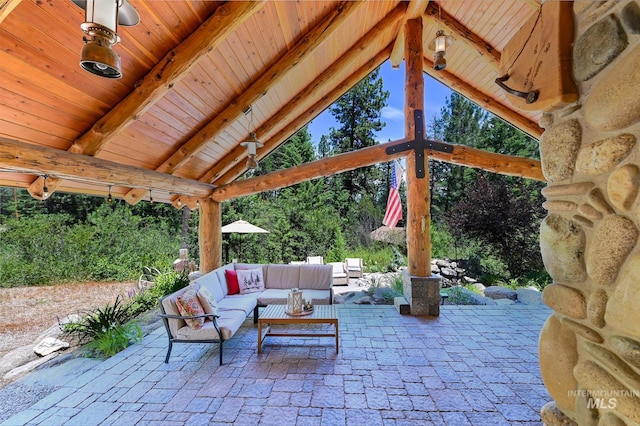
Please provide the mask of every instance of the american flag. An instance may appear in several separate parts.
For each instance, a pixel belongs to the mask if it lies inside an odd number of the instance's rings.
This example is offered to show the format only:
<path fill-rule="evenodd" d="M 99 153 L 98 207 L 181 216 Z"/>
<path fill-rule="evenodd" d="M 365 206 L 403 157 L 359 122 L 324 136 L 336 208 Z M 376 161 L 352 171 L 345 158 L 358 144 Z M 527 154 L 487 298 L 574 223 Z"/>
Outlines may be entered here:
<path fill-rule="evenodd" d="M 384 225 L 390 228 L 394 228 L 398 222 L 402 217 L 402 206 L 399 191 L 399 186 L 402 179 L 403 170 L 397 160 L 394 160 L 392 164 L 391 178 L 391 182 L 387 205 L 386 212 L 383 221 Z"/>

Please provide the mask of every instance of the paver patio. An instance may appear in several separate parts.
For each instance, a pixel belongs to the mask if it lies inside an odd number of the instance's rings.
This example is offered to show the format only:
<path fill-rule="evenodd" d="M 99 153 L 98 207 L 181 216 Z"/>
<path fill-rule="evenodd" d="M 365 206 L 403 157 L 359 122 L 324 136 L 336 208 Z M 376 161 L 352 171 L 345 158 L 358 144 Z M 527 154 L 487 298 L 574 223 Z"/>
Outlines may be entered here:
<path fill-rule="evenodd" d="M 4 425 L 179 425 L 233 424 L 248 425 L 540 425 L 539 408 L 550 399 L 540 377 L 537 352 L 538 333 L 551 311 L 543 306 L 442 306 L 439 318 L 400 316 L 392 306 L 339 305 L 338 311 L 340 326 L 340 354 L 335 354 L 335 341 L 331 338 L 290 338 L 266 339 L 261 356 L 256 352 L 257 330 L 250 317 L 235 336 L 225 344 L 224 365 L 218 366 L 217 347 L 205 344 L 175 344 L 169 364 L 163 363 L 167 345 L 165 330 L 161 328 L 145 337 L 142 342 L 105 361 L 75 359 L 58 366 L 36 371 L 15 384 L 39 384 L 60 386 L 56 390 L 23 411 L 6 420 Z"/>

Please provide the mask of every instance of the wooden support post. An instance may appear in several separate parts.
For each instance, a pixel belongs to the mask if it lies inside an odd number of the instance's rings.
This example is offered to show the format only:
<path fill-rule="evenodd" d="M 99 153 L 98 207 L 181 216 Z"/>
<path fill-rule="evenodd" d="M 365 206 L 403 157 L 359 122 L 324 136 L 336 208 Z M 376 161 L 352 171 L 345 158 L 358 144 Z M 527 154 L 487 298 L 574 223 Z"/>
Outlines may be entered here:
<path fill-rule="evenodd" d="M 430 205 L 429 173 L 426 155 L 427 151 L 419 147 L 418 141 L 424 142 L 426 136 L 418 130 L 424 129 L 424 116 L 420 112 L 424 110 L 423 43 L 422 18 L 408 20 L 405 29 L 405 54 L 406 76 L 405 99 L 405 137 L 414 140 L 415 149 L 410 150 L 406 159 L 407 175 L 407 218 L 406 222 L 408 259 L 408 269 L 403 275 L 403 284 L 404 296 L 409 301 L 411 315 L 439 316 L 439 292 L 442 278 L 431 274 Z M 415 159 L 424 154 L 423 162 Z M 422 120 L 417 125 L 416 120 Z"/>
<path fill-rule="evenodd" d="M 221 266 L 222 252 L 222 234 L 221 229 L 222 225 L 221 212 L 221 207 L 219 203 L 209 198 L 204 198 L 199 200 L 199 239 L 200 261 L 200 273 L 203 275 Z"/>
<path fill-rule="evenodd" d="M 421 179 L 416 177 L 416 151 L 412 149 L 406 159 L 407 197 L 407 223 L 408 271 L 410 275 L 424 277 L 431 275 L 430 265 L 431 257 L 430 228 L 430 197 L 428 168 L 425 161 L 425 177 Z M 416 126 L 414 119 L 414 110 L 424 110 L 424 87 L 423 64 L 422 31 L 422 18 L 407 20 L 405 38 L 406 86 L 405 91 L 405 138 L 414 139 Z"/>

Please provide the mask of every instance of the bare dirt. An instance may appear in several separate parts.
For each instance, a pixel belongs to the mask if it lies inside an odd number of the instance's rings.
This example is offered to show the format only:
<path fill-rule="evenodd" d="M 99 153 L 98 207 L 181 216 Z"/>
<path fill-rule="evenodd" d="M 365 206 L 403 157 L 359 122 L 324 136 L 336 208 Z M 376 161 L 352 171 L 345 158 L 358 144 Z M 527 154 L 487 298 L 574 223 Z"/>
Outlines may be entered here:
<path fill-rule="evenodd" d="M 27 345 L 35 345 L 38 337 L 44 332 L 58 323 L 58 318 L 63 318 L 69 314 L 78 313 L 94 308 L 103 306 L 114 301 L 119 294 L 127 298 L 128 292 L 136 288 L 137 283 L 115 283 L 91 282 L 89 283 L 75 283 L 33 287 L 5 288 L 0 288 L 0 359 L 11 350 Z"/>

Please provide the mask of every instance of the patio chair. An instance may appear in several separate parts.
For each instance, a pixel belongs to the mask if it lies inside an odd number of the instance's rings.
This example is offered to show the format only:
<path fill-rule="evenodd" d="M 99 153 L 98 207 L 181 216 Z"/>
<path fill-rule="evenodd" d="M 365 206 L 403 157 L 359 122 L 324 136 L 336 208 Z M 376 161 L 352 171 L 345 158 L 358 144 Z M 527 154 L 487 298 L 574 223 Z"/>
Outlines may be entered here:
<path fill-rule="evenodd" d="M 308 265 L 309 264 L 324 264 L 323 256 L 308 256 L 306 261 Z"/>
<path fill-rule="evenodd" d="M 343 262 L 331 262 L 327 263 L 333 267 L 333 273 L 332 277 L 333 281 L 333 285 L 348 285 L 348 276 L 346 272 L 345 265 Z"/>
<path fill-rule="evenodd" d="M 349 278 L 363 278 L 363 263 L 361 258 L 345 258 L 345 268 L 347 272 Z"/>

